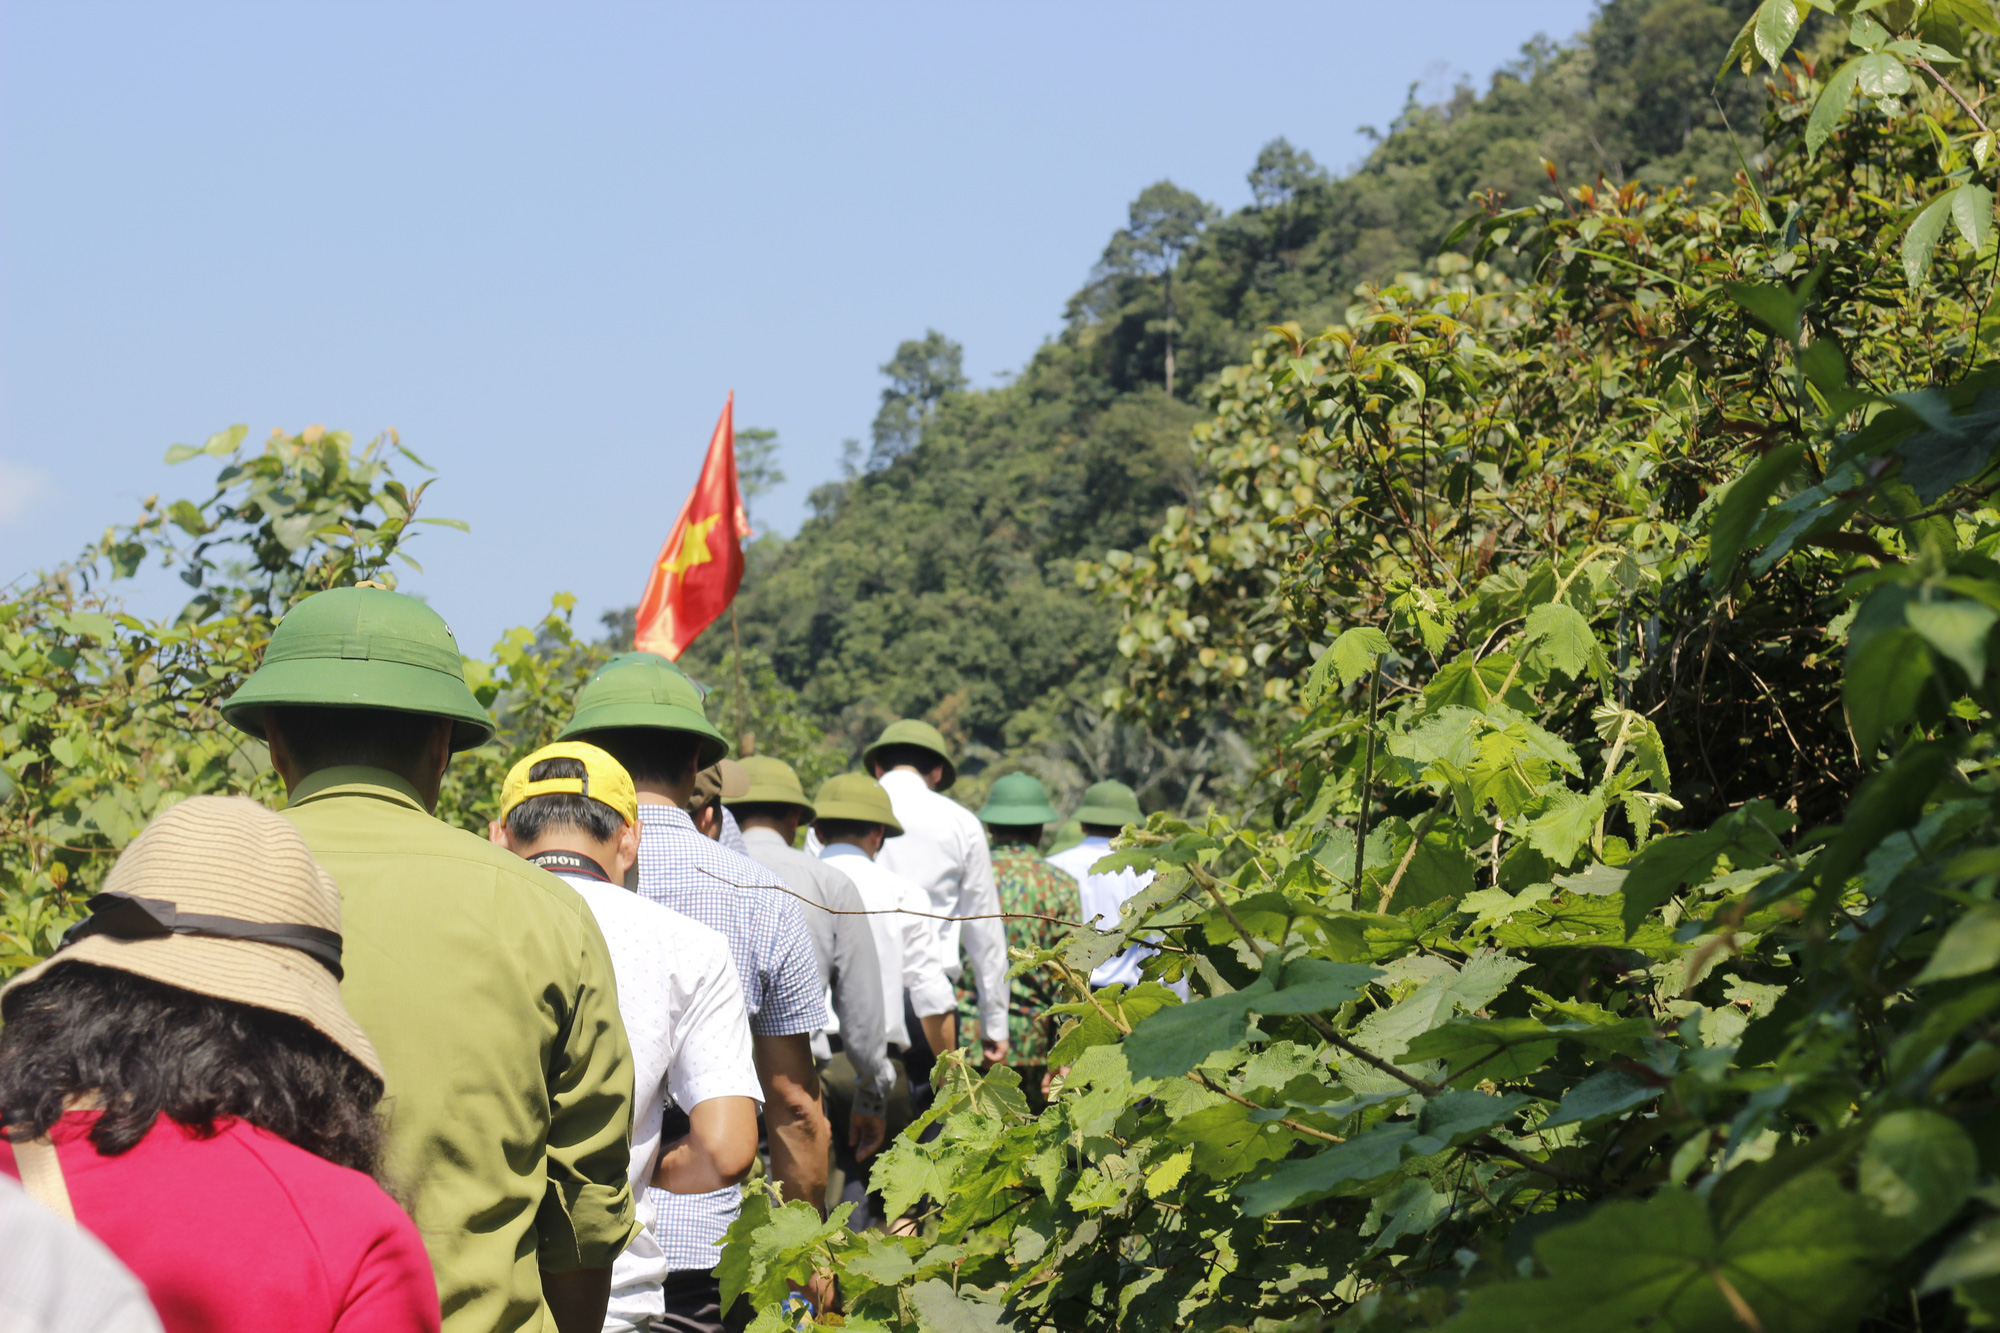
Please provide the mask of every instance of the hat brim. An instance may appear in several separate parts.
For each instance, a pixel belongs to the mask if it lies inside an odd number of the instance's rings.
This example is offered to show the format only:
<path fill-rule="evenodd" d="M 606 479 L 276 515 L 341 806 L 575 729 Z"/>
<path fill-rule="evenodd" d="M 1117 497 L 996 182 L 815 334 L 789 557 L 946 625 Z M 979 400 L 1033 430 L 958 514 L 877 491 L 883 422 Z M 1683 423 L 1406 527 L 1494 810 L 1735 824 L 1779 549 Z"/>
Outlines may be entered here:
<path fill-rule="evenodd" d="M 939 752 L 933 747 L 916 742 L 898 741 L 885 743 L 879 742 L 865 750 L 862 757 L 864 766 L 871 769 L 880 750 L 894 746 L 909 746 L 920 749 L 935 756 L 943 765 L 943 776 L 936 790 L 941 792 L 953 786 L 957 776 L 956 769 L 949 757 Z"/>
<path fill-rule="evenodd" d="M 725 796 L 723 800 L 724 806 L 733 807 L 749 805 L 781 805 L 795 807 L 803 810 L 805 819 L 809 822 L 818 817 L 816 807 L 800 795 L 777 789 L 753 785 L 741 796 Z"/>
<path fill-rule="evenodd" d="M 614 702 L 588 706 L 579 710 L 558 735 L 557 740 L 583 739 L 591 732 L 618 729 L 650 729 L 693 734 L 701 739 L 697 768 L 709 768 L 729 754 L 729 743 L 704 715 L 685 706 L 636 701 L 628 703 Z"/>
<path fill-rule="evenodd" d="M 1061 816 L 1054 808 L 1046 805 L 989 806 L 979 812 L 978 817 L 983 823 L 1001 826 L 1016 826 L 1043 825 L 1060 820 Z"/>
<path fill-rule="evenodd" d="M 285 1014 L 305 1022 L 347 1052 L 379 1079 L 385 1078 L 381 1062 L 367 1036 L 343 1006 L 337 979 L 318 962 L 294 949 L 253 941 L 184 936 L 130 940 L 95 934 L 59 951 L 55 956 L 15 976 L 0 992 L 0 996 L 29 984 L 66 963 L 86 963 L 119 970 L 199 994 Z"/>
<path fill-rule="evenodd" d="M 1073 817 L 1080 823 L 1123 828 L 1129 825 L 1145 823 L 1143 814 L 1137 811 L 1104 806 L 1086 806 L 1079 809 Z"/>
<path fill-rule="evenodd" d="M 814 820 L 843 820 L 884 826 L 888 831 L 888 836 L 902 836 L 905 830 L 895 819 L 865 805 L 838 801 L 829 801 L 819 806 Z"/>
<path fill-rule="evenodd" d="M 297 658 L 263 664 L 222 706 L 221 712 L 231 725 L 264 740 L 264 710 L 273 706 L 366 708 L 446 718 L 453 723 L 451 748 L 454 753 L 482 745 L 492 737 L 496 727 L 464 682 L 443 672 L 399 662 L 358 659 Z"/>

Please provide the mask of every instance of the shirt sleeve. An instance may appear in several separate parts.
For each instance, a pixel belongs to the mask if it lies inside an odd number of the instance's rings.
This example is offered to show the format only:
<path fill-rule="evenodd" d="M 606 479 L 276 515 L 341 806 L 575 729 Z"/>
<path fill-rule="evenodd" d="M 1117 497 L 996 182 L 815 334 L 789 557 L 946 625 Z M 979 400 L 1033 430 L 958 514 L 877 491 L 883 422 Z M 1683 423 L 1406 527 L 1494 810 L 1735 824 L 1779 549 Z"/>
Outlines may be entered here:
<path fill-rule="evenodd" d="M 677 1046 L 667 1073 L 676 1103 L 688 1110 L 703 1101 L 726 1096 L 750 1097 L 762 1105 L 763 1089 L 755 1068 L 748 1020 L 737 976 L 725 945 L 716 940 L 713 949 L 702 949 L 689 1001 L 677 1021 Z"/>
<path fill-rule="evenodd" d="M 956 998 L 946 970 L 944 938 L 937 933 L 928 917 L 904 914 L 903 986 L 909 993 L 912 1008 L 921 1017 L 952 1012 L 956 1007 Z M 931 905 L 921 889 L 910 884 L 903 899 L 904 912 L 921 912 L 930 910 Z M 1004 1006 L 1001 1026 L 1004 1031 Z"/>
<path fill-rule="evenodd" d="M 385 1197 L 383 1201 L 386 1226 L 360 1258 L 347 1291 L 342 1296 L 332 1333 L 438 1333 L 441 1323 L 437 1286 L 428 1257 L 415 1226 Z"/>
<path fill-rule="evenodd" d="M 584 908 L 579 919 L 580 963 L 567 1018 L 547 1074 L 551 1116 L 546 1149 L 547 1187 L 537 1218 L 537 1264 L 553 1272 L 610 1266 L 638 1229 L 628 1175 L 634 1100 L 634 1062 L 619 1012 L 609 953 L 593 916 Z"/>
<path fill-rule="evenodd" d="M 1005 922 L 998 917 L 1000 908 L 990 851 L 981 828 L 972 827 L 956 916 L 985 918 L 962 922 L 962 938 L 965 951 L 969 955 L 978 993 L 978 1010 L 983 1033 L 1006 1032 L 1008 1008 L 1008 957 Z"/>
<path fill-rule="evenodd" d="M 770 907 L 768 940 L 762 966 L 763 1003 L 749 1021 L 754 1036 L 807 1034 L 826 1026 L 828 1016 L 817 957 L 796 902 L 789 896 L 764 887 Z"/>
<path fill-rule="evenodd" d="M 886 1023 L 881 967 L 871 928 L 865 915 L 833 915 L 834 1006 L 840 1018 L 842 1044 L 857 1074 L 854 1113 L 882 1117 L 894 1080 L 894 1071 L 887 1060 Z M 851 879 L 828 866 L 830 907 L 841 913 L 863 913 L 867 909 Z"/>

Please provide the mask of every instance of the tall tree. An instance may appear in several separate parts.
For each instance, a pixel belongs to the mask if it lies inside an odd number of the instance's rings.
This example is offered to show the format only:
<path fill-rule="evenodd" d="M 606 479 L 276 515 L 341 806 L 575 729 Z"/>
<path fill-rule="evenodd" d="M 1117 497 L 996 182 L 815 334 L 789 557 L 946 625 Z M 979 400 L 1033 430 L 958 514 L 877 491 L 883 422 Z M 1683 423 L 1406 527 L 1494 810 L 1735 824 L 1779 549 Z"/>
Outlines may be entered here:
<path fill-rule="evenodd" d="M 739 492 L 747 512 L 752 510 L 755 501 L 786 481 L 786 475 L 778 465 L 777 458 L 780 447 L 777 430 L 767 428 L 748 427 L 735 432 L 735 447 Z"/>
<path fill-rule="evenodd" d="M 1263 209 L 1290 202 L 1302 187 L 1314 182 L 1325 182 L 1329 176 L 1308 151 L 1296 149 L 1282 136 L 1266 143 L 1247 176 L 1256 205 Z"/>
<path fill-rule="evenodd" d="M 923 426 L 946 395 L 963 390 L 969 383 L 962 370 L 963 346 L 932 328 L 922 340 L 907 340 L 899 345 L 893 358 L 878 369 L 890 380 L 881 395 L 881 405 L 872 427 L 873 445 L 869 460 L 870 471 L 879 469 L 916 446 Z"/>
<path fill-rule="evenodd" d="M 1114 234 L 1100 262 L 1100 269 L 1109 274 L 1143 274 L 1161 277 L 1164 285 L 1165 317 L 1157 327 L 1165 336 L 1165 386 L 1169 395 L 1173 394 L 1175 373 L 1174 338 L 1176 330 L 1173 288 L 1174 271 L 1182 255 L 1192 246 L 1218 211 L 1198 196 L 1174 185 L 1170 180 L 1161 180 L 1146 188 L 1130 206 L 1127 226 Z"/>

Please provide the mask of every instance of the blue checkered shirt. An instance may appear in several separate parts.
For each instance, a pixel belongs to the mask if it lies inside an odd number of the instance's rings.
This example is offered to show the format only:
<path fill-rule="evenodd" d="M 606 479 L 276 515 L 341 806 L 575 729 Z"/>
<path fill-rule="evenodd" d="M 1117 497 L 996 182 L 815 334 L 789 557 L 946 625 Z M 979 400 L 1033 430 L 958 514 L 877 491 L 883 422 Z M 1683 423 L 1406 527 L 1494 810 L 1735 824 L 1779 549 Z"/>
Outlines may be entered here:
<path fill-rule="evenodd" d="M 753 1035 L 805 1034 L 827 1026 L 828 1016 L 813 943 L 794 899 L 774 872 L 702 835 L 685 812 L 671 805 L 640 804 L 639 893 L 723 933 L 742 986 Z M 656 1189 L 648 1190 L 660 1243 L 671 1271 L 713 1269 L 720 1256 L 718 1241 L 740 1210 L 741 1190 L 731 1187 L 706 1194 L 678 1195 Z"/>

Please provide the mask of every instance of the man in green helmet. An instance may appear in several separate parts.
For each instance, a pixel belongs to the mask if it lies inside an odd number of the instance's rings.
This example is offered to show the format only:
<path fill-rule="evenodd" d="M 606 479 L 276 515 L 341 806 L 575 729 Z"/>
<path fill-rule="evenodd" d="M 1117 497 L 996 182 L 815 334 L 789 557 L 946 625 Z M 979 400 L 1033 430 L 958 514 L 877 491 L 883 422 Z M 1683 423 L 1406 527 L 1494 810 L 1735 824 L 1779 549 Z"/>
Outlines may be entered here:
<path fill-rule="evenodd" d="M 1154 874 L 1125 868 L 1096 874 L 1091 867 L 1111 853 L 1111 842 L 1125 826 L 1145 823 L 1133 788 L 1121 782 L 1109 780 L 1089 786 L 1075 815 L 1084 835 L 1081 842 L 1050 857 L 1050 863 L 1078 880 L 1086 919 L 1108 931 L 1119 926 L 1121 905 L 1151 882 Z M 1158 951 L 1136 944 L 1094 969 L 1091 980 L 1094 987 L 1119 983 L 1129 987 L 1139 982 L 1141 963 Z"/>
<path fill-rule="evenodd" d="M 966 919 L 936 922 L 949 976 L 955 981 L 962 975 L 961 950 L 969 957 L 977 994 L 981 1051 L 987 1064 L 1005 1061 L 1008 1049 L 1007 944 L 996 893 L 990 852 L 978 816 L 943 794 L 955 782 L 956 772 L 942 734 L 924 721 L 906 718 L 891 724 L 863 754 L 864 767 L 883 785 L 905 832 L 884 847 L 879 863 L 924 889 L 937 916 Z"/>
<path fill-rule="evenodd" d="M 222 707 L 227 721 L 264 741 L 291 798 L 287 814 L 341 890 L 345 1005 L 370 1037 L 386 1069 L 387 1183 L 407 1201 L 433 1261 L 446 1333 L 540 1330 L 586 1333 L 602 1326 L 613 1263 L 636 1230 L 627 1172 L 633 1110 L 633 1068 L 605 941 L 583 899 L 550 873 L 432 816 L 449 756 L 487 741 L 493 726 L 466 686 L 458 647 L 440 616 L 416 599 L 378 588 L 341 588 L 309 596 L 280 621 L 259 668 Z"/>
<path fill-rule="evenodd" d="M 701 693 L 673 663 L 655 653 L 629 652 L 600 667 L 580 689 L 560 740 L 585 740 L 610 753 L 631 774 L 639 799 L 640 835 L 637 891 L 724 934 L 743 989 L 755 1061 L 765 1092 L 764 1115 L 771 1176 L 785 1196 L 823 1207 L 831 1141 L 810 1034 L 827 1026 L 827 1009 L 814 948 L 797 900 L 780 876 L 699 831 L 689 814 L 700 774 L 726 756 L 728 744 L 704 714 Z M 741 1192 L 733 1188 L 702 1195 L 649 1194 L 669 1267 L 663 1325 L 680 1333 L 720 1329 L 719 1240 L 740 1210 Z"/>
<path fill-rule="evenodd" d="M 1009 916 L 1005 923 L 1009 946 L 1036 952 L 1059 946 L 1070 929 L 1062 923 L 1083 920 L 1077 880 L 1042 857 L 1040 847 L 1045 825 L 1061 820 L 1041 782 L 1029 773 L 1013 773 L 996 780 L 979 815 L 989 835 L 1000 909 Z M 1039 1111 L 1045 1100 L 1048 1077 L 1048 1052 L 1054 1043 L 1052 1007 L 1073 998 L 1062 991 L 1046 968 L 1037 968 L 1012 978 L 1009 1014 L 1009 1063 L 1019 1073 L 1032 1110 Z"/>

